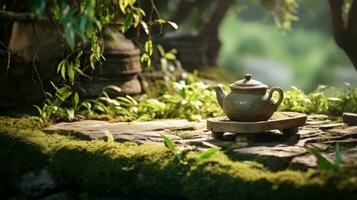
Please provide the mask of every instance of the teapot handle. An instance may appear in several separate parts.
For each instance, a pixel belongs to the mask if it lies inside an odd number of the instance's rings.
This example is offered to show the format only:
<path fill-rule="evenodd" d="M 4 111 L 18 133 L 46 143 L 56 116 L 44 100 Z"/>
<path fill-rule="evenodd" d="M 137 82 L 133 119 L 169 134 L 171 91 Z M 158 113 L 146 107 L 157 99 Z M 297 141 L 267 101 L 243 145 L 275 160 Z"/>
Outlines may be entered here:
<path fill-rule="evenodd" d="M 273 105 L 279 106 L 282 102 L 284 97 L 284 93 L 282 89 L 279 87 L 275 86 L 271 88 L 269 94 L 268 99 L 271 99 L 273 94 L 275 91 L 279 93 L 279 97 L 278 101 Z"/>

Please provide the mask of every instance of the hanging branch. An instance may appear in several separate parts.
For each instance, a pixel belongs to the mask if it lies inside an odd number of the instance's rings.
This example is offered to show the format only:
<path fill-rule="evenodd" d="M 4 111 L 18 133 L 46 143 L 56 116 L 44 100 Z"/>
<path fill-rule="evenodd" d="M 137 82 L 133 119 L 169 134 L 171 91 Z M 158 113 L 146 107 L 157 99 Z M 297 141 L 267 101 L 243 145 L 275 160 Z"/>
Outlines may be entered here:
<path fill-rule="evenodd" d="M 43 18 L 38 18 L 35 14 L 29 13 L 18 13 L 10 11 L 0 10 L 0 20 L 7 21 L 37 21 L 42 19 Z"/>

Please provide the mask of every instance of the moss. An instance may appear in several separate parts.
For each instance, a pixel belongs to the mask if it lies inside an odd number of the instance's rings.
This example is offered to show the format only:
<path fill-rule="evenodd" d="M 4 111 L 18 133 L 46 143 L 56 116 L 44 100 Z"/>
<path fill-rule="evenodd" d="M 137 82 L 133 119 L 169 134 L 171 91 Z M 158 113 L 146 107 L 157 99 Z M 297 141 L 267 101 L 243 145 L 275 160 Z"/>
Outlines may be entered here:
<path fill-rule="evenodd" d="M 233 162 L 221 153 L 217 154 L 212 158 L 198 164 L 193 162 L 197 154 L 189 153 L 189 164 L 183 165 L 177 162 L 165 147 L 157 145 L 126 146 L 118 143 L 110 144 L 103 141 L 80 141 L 64 136 L 53 134 L 47 135 L 40 131 L 32 129 L 23 121 L 21 126 L 3 126 L 13 124 L 14 119 L 4 119 L 8 122 L 0 122 L 0 156 L 1 176 L 0 185 L 15 184 L 9 180 L 16 177 L 16 181 L 24 172 L 38 168 L 48 166 L 52 173 L 66 184 L 88 192 L 100 194 L 106 193 L 121 194 L 138 194 L 150 196 L 164 196 L 168 198 L 177 197 L 193 199 L 291 199 L 314 198 L 337 199 L 337 197 L 344 199 L 351 199 L 356 195 L 357 187 L 350 184 L 356 184 L 357 173 L 353 172 L 347 173 L 348 181 L 344 178 L 343 173 L 338 171 L 332 174 L 325 172 L 312 171 L 306 172 L 289 171 L 271 172 L 261 165 L 250 162 Z"/>

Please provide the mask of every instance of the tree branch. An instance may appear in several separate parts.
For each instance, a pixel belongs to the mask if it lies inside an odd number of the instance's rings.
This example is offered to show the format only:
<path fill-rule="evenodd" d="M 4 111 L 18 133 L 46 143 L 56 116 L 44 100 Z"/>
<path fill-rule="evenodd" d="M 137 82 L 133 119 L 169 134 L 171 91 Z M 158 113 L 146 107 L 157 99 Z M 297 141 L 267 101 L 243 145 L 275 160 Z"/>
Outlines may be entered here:
<path fill-rule="evenodd" d="M 13 21 L 33 21 L 44 20 L 44 18 L 40 18 L 35 15 L 36 14 L 28 13 L 18 13 L 10 11 L 0 10 L 0 20 Z"/>

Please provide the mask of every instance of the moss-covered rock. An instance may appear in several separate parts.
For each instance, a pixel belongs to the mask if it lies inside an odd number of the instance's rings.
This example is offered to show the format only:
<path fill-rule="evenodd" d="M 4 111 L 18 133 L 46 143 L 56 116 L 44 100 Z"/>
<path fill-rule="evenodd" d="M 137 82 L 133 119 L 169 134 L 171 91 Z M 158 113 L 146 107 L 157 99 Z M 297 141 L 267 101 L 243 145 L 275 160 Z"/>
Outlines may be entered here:
<path fill-rule="evenodd" d="M 73 138 L 54 134 L 48 135 L 43 133 L 40 127 L 33 127 L 31 119 L 21 120 L 2 118 L 0 122 L 0 184 L 3 191 L 6 185 L 16 185 L 23 173 L 48 166 L 50 170 L 58 179 L 69 187 L 78 188 L 86 192 L 101 194 L 109 193 L 114 194 L 138 194 L 146 196 L 163 196 L 168 198 L 177 197 L 192 199 L 300 199 L 304 198 L 347 199 L 354 199 L 357 193 L 357 170 L 349 170 L 345 172 L 337 171 L 333 173 L 314 171 L 303 172 L 289 171 L 272 172 L 257 163 L 234 162 L 228 159 L 224 154 L 220 153 L 208 160 L 198 163 L 194 162 L 197 153 L 189 153 L 188 164 L 184 165 L 179 163 L 165 147 L 156 145 L 126 146 L 118 143 L 110 144 L 103 141 L 80 141 Z"/>

